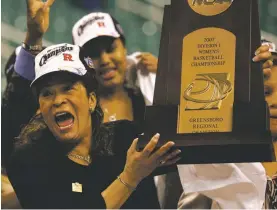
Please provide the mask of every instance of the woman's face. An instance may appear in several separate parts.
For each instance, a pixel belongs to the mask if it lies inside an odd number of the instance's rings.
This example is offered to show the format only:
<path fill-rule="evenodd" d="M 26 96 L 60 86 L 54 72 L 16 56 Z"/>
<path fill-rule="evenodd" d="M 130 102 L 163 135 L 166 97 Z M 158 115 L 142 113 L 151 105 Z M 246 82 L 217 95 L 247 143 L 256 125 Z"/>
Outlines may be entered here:
<path fill-rule="evenodd" d="M 94 109 L 96 105 L 96 98 L 94 93 L 92 93 L 88 96 L 86 89 L 82 82 L 78 81 L 73 81 L 66 77 L 53 77 L 41 90 L 39 94 L 39 99 L 40 111 L 43 117 L 45 122 L 50 130 L 58 140 L 63 141 L 81 141 L 86 137 L 90 137 L 91 133 L 91 115 L 89 109 L 90 107 Z"/>
<path fill-rule="evenodd" d="M 91 41 L 89 45 L 85 47 L 89 53 L 89 54 L 93 61 L 96 71 L 97 77 L 100 87 L 109 88 L 114 88 L 123 85 L 125 78 L 125 74 L 127 66 L 126 57 L 126 49 L 120 38 L 116 39 L 109 37 L 100 37 Z"/>
<path fill-rule="evenodd" d="M 270 128 L 272 133 L 274 137 L 277 137 L 277 65 L 274 65 L 272 69 L 272 73 L 270 77 L 266 79 L 264 84 L 265 86 L 265 90 L 266 100 L 269 106 L 270 114 Z"/>

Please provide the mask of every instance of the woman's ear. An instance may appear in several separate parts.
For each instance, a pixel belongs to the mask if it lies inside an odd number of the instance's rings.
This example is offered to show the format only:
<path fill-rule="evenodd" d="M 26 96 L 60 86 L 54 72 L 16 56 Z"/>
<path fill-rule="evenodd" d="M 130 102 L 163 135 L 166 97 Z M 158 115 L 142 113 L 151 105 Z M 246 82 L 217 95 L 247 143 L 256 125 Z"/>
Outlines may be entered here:
<path fill-rule="evenodd" d="M 95 109 L 97 102 L 96 94 L 93 92 L 92 91 L 89 95 L 89 108 L 93 110 Z"/>

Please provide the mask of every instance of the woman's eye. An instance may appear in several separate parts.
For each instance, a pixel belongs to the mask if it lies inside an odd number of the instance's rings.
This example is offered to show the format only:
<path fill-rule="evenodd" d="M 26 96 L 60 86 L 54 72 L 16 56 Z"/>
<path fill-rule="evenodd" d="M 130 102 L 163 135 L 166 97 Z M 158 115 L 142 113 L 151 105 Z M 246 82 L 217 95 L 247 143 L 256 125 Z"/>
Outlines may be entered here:
<path fill-rule="evenodd" d="M 51 91 L 47 90 L 43 90 L 45 91 L 42 91 L 40 95 L 43 97 L 47 97 L 52 95 Z"/>
<path fill-rule="evenodd" d="M 116 47 L 117 46 L 112 45 L 107 48 L 107 52 L 110 53 L 114 51 L 115 51 Z"/>
<path fill-rule="evenodd" d="M 64 91 L 67 91 L 65 92 L 69 91 L 73 89 L 73 85 L 68 85 L 64 87 Z"/>

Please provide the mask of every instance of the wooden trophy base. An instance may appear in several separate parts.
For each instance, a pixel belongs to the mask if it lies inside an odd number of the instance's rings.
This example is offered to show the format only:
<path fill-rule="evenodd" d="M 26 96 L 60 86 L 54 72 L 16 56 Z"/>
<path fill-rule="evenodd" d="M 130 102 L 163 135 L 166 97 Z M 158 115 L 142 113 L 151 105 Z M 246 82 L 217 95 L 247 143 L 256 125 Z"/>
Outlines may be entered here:
<path fill-rule="evenodd" d="M 159 106 L 150 106 L 146 108 L 146 115 L 145 133 L 139 137 L 138 146 L 137 150 L 142 150 L 156 132 L 161 134 L 157 147 L 161 146 L 168 141 L 175 141 L 175 149 L 178 148 L 181 150 L 181 160 L 177 163 L 188 164 L 215 163 L 228 163 L 251 162 L 270 162 L 276 160 L 273 150 L 271 132 L 259 129 L 259 123 L 254 122 L 249 116 L 256 115 L 259 119 L 258 113 L 264 114 L 261 111 L 261 107 L 255 106 L 249 106 L 240 104 L 239 108 L 234 107 L 235 113 L 239 113 L 234 118 L 233 132 L 209 133 L 176 134 L 176 130 L 177 126 L 178 106 L 171 105 Z M 266 108 L 266 103 L 264 103 L 264 108 Z"/>

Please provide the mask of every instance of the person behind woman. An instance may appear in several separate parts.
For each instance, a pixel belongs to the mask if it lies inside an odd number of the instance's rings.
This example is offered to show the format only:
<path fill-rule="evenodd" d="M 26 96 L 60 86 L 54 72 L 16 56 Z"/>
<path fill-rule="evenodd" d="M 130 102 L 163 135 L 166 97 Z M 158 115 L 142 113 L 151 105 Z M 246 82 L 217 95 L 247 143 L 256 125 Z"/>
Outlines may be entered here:
<path fill-rule="evenodd" d="M 275 44 L 265 39 L 262 40 L 263 45 L 268 45 L 273 56 L 273 67 L 264 71 L 264 86 L 265 86 L 264 90 L 270 113 L 270 128 L 272 132 L 273 140 L 275 151 L 275 155 L 277 158 L 277 50 Z M 264 168 L 265 167 L 268 178 L 266 191 L 265 202 L 265 209 L 277 209 L 277 162 L 273 162 L 271 163 L 263 163 Z"/>
<path fill-rule="evenodd" d="M 159 138 L 158 134 L 153 137 L 144 150 L 140 152 L 136 151 L 136 146 L 138 139 L 134 140 L 128 150 L 130 138 L 135 134 L 130 130 L 125 130 L 125 125 L 121 128 L 116 127 L 112 130 L 101 125 L 102 117 L 102 112 L 97 99 L 97 81 L 92 69 L 86 66 L 82 52 L 78 46 L 67 44 L 61 44 L 48 47 L 36 56 L 35 64 L 36 76 L 31 85 L 32 89 L 38 100 L 40 112 L 25 130 L 25 136 L 21 134 L 22 138 L 7 168 L 8 175 L 23 208 L 121 208 L 158 208 L 157 198 L 153 197 L 146 177 L 157 167 L 161 164 L 174 164 L 178 159 L 177 155 L 179 150 L 167 153 L 174 143 L 169 141 L 159 149 L 154 151 Z M 35 123 L 39 118 L 45 125 Z M 121 145 L 119 148 L 116 141 L 120 141 Z"/>
<path fill-rule="evenodd" d="M 137 71 L 133 67 L 128 73 L 129 78 L 126 76 L 127 72 L 128 61 L 127 57 L 126 40 L 122 29 L 118 22 L 111 16 L 107 13 L 98 12 L 96 13 L 91 13 L 81 18 L 73 27 L 72 32 L 74 44 L 78 45 L 84 48 L 87 54 L 92 60 L 93 65 L 95 66 L 97 79 L 100 85 L 100 104 L 104 111 L 104 120 L 105 122 L 123 119 L 127 119 L 133 121 L 142 126 L 143 122 L 145 103 L 152 104 L 155 79 L 155 75 L 152 74 L 158 69 L 153 63 L 146 63 L 150 60 L 149 56 L 137 54 L 137 56 L 133 56 L 134 62 L 138 62 L 139 58 L 142 61 L 136 65 L 147 67 L 147 71 L 143 68 Z M 147 91 L 145 85 L 149 84 L 151 91 Z M 143 83 L 136 87 L 135 80 L 139 83 Z"/>
<path fill-rule="evenodd" d="M 264 73 L 264 87 L 265 97 L 269 107 L 270 115 L 270 128 L 272 133 L 274 146 L 275 150 L 275 155 L 277 158 L 277 52 L 276 45 L 273 43 L 267 40 L 262 40 L 263 45 L 265 45 L 270 46 L 270 50 L 273 56 L 272 58 L 273 65 L 271 69 L 267 69 Z M 266 170 L 268 176 L 270 177 L 277 173 L 277 162 L 273 163 L 263 163 L 264 166 Z"/>

